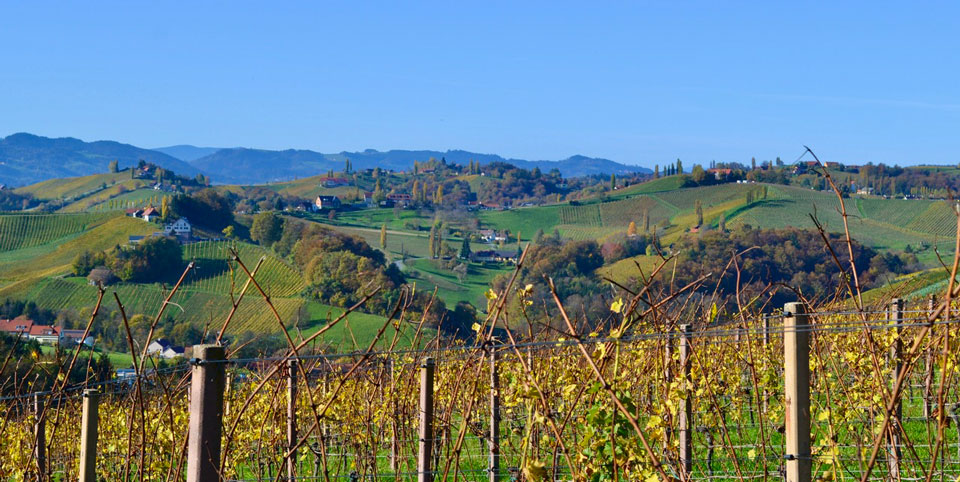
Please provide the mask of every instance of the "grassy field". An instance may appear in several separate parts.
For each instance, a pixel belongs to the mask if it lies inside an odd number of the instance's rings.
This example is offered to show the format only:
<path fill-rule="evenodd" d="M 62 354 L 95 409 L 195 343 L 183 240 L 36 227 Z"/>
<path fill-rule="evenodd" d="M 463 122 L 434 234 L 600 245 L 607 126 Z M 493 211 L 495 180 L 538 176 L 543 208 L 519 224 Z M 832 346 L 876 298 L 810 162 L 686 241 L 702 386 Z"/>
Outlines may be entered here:
<path fill-rule="evenodd" d="M 512 272 L 512 265 L 486 265 L 475 263 L 468 263 L 468 276 L 461 282 L 454 273 L 439 266 L 435 260 L 421 259 L 408 262 L 407 267 L 419 273 L 417 277 L 413 277 L 408 281 L 416 283 L 418 291 L 433 291 L 435 287 L 438 292 L 438 296 L 447 303 L 448 308 L 452 309 L 457 302 L 466 301 L 481 309 L 485 308 L 483 293 L 489 289 L 490 282 L 498 275 Z"/>
<path fill-rule="evenodd" d="M 318 338 L 319 343 L 331 346 L 340 351 L 349 351 L 367 348 L 373 341 L 377 333 L 387 321 L 385 317 L 355 311 Z M 294 339 L 304 339 L 312 335 L 344 313 L 345 309 L 311 301 L 305 303 L 301 312 L 303 317 L 300 325 L 304 327 L 298 331 L 295 326 L 288 330 Z M 380 348 L 388 348 L 396 335 L 398 348 L 412 348 L 417 326 L 411 323 L 404 323 L 398 326 L 394 325 L 388 327 L 376 346 Z M 423 328 L 421 345 L 436 336 L 436 328 Z"/>

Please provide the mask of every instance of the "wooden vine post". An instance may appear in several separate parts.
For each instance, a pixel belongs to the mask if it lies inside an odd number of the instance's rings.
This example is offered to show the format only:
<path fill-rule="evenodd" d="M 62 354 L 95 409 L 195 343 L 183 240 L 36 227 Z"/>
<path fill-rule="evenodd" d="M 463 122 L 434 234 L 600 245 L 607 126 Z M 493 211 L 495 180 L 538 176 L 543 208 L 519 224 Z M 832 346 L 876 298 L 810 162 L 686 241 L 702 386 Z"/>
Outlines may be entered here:
<path fill-rule="evenodd" d="M 679 456 L 684 480 L 690 480 L 690 474 L 692 470 L 693 455 L 692 436 L 692 399 L 693 393 L 690 375 L 691 369 L 690 365 L 692 325 L 684 323 L 681 327 L 680 354 L 680 367 L 682 380 L 686 388 L 686 394 L 681 403 L 681 407 L 679 411 L 679 427 L 678 432 Z"/>
<path fill-rule="evenodd" d="M 220 480 L 219 468 L 221 452 L 222 420 L 225 385 L 225 348 L 217 345 L 196 345 L 194 349 L 194 358 L 192 363 L 187 461 L 187 482 L 203 482 Z"/>
<path fill-rule="evenodd" d="M 894 386 L 902 369 L 902 354 L 901 327 L 903 320 L 903 301 L 899 299 L 893 299 L 890 304 L 889 311 L 889 319 L 893 332 L 896 337 L 890 348 L 891 382 Z M 900 469 L 899 464 L 901 454 L 899 433 L 901 429 L 902 413 L 902 398 L 897 400 L 895 409 L 892 415 L 893 419 L 889 426 L 888 469 L 891 480 L 899 480 Z"/>
<path fill-rule="evenodd" d="M 43 481 L 47 479 L 46 438 L 44 402 L 39 394 L 34 394 L 33 401 L 33 407 L 36 418 L 34 429 L 35 443 L 34 454 L 37 472 L 37 480 Z"/>
<path fill-rule="evenodd" d="M 96 466 L 98 435 L 98 424 L 99 418 L 98 413 L 99 391 L 92 389 L 83 390 L 83 396 L 81 431 L 80 466 L 78 472 L 79 482 L 97 482 Z"/>
<path fill-rule="evenodd" d="M 925 373 L 923 399 L 924 398 L 922 417 L 930 420 L 932 412 L 932 408 L 934 404 L 932 388 L 933 378 L 933 355 L 934 351 L 932 345 L 927 346 L 925 356 Z M 928 311 L 932 314 L 936 308 L 936 295 L 931 295 L 928 304 Z"/>
<path fill-rule="evenodd" d="M 489 482 L 499 482 L 500 449 L 500 429 L 499 431 L 500 417 L 499 376 L 497 369 L 496 362 L 497 356 L 495 347 L 490 346 L 489 351 L 490 383 L 491 383 L 489 398 L 490 406 L 489 437 L 489 461 L 488 465 L 489 477 Z"/>
<path fill-rule="evenodd" d="M 784 345 L 785 407 L 786 482 L 810 482 L 812 462 L 810 446 L 810 403 L 809 334 L 810 326 L 804 304 L 795 302 L 785 304 L 783 333 Z"/>
<path fill-rule="evenodd" d="M 296 480 L 296 465 L 297 459 L 296 455 L 297 435 L 296 407 L 297 405 L 297 372 L 299 367 L 297 359 L 292 359 L 287 361 L 287 449 L 289 452 L 289 456 L 286 461 L 287 479 L 291 481 Z"/>
<path fill-rule="evenodd" d="M 421 364 L 419 426 L 419 446 L 417 464 L 418 482 L 433 482 L 433 477 L 432 467 L 434 431 L 433 424 L 434 406 L 434 382 L 435 360 L 431 357 L 426 357 Z"/>

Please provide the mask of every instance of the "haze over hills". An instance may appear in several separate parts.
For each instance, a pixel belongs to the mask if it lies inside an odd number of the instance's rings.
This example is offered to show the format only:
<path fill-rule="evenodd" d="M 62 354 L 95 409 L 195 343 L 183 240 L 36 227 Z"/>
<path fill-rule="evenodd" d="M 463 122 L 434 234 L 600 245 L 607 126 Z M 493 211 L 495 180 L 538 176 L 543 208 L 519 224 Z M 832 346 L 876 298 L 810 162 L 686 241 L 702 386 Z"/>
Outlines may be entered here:
<path fill-rule="evenodd" d="M 191 145 L 177 145 L 173 146 L 156 148 L 152 149 L 152 150 L 166 154 L 186 162 L 190 162 L 205 156 L 210 155 L 223 148 L 215 147 L 199 147 Z"/>
<path fill-rule="evenodd" d="M 356 152 L 325 154 L 309 150 L 269 150 L 245 148 L 224 148 L 181 145 L 149 149 L 112 141 L 87 142 L 74 138 L 51 138 L 25 133 L 17 133 L 0 139 L 0 183 L 15 186 L 27 185 L 49 179 L 87 175 L 106 172 L 111 161 L 117 160 L 121 169 L 134 165 L 140 160 L 151 162 L 182 175 L 193 176 L 199 173 L 208 174 L 215 183 L 254 184 L 295 179 L 342 169 L 347 158 L 356 170 L 378 167 L 400 171 L 411 169 L 414 161 L 426 161 L 433 158 L 464 165 L 473 160 L 481 163 L 506 162 L 525 169 L 540 168 L 544 173 L 556 168 L 566 177 L 602 174 L 649 173 L 649 169 L 604 159 L 577 155 L 559 161 L 541 160 L 533 161 L 460 150 L 396 150 L 380 151 L 372 149 Z"/>
<path fill-rule="evenodd" d="M 486 164 L 494 162 L 505 162 L 527 169 L 538 168 L 546 172 L 556 168 L 566 177 L 572 177 L 596 174 L 622 174 L 635 172 L 650 173 L 647 168 L 622 164 L 606 159 L 578 155 L 559 161 L 535 161 L 507 158 L 493 154 L 484 154 L 460 150 L 437 151 L 433 150 L 397 150 L 381 151 L 370 149 L 357 152 L 342 152 L 334 154 L 325 154 L 308 150 L 289 150 L 277 151 L 242 148 L 220 149 L 207 156 L 188 160 L 192 165 L 211 176 L 215 182 L 244 184 L 286 180 L 318 174 L 332 169 L 341 170 L 346 159 L 350 159 L 354 169 L 361 169 L 378 167 L 400 171 L 411 169 L 414 161 L 424 162 L 432 158 L 462 165 L 468 164 L 471 160 Z M 174 148 L 161 148 L 172 155 Z"/>
<path fill-rule="evenodd" d="M 111 161 L 118 160 L 120 169 L 136 165 L 140 158 L 189 177 L 195 175 L 200 171 L 188 163 L 163 153 L 113 141 L 103 141 L 87 142 L 70 137 L 58 138 L 49 138 L 26 133 L 16 133 L 0 139 L 0 183 L 16 186 L 30 184 L 53 178 L 80 176 L 106 172 Z"/>

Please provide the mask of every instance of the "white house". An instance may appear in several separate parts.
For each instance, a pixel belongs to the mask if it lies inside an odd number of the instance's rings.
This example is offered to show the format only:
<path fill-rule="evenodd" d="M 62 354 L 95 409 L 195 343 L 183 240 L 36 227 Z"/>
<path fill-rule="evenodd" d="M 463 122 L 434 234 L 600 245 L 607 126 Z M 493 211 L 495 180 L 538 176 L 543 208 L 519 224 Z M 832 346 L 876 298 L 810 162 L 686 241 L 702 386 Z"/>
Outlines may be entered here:
<path fill-rule="evenodd" d="M 336 209 L 340 208 L 341 204 L 340 200 L 337 196 L 321 195 L 316 197 L 315 204 L 315 210 L 319 211 L 327 209 Z"/>
<path fill-rule="evenodd" d="M 159 217 L 160 213 L 156 209 L 152 207 L 147 207 L 149 208 L 144 209 L 140 216 L 141 216 L 143 220 L 150 222 Z"/>
<path fill-rule="evenodd" d="M 172 344 L 163 338 L 154 340 L 148 345 L 147 350 L 148 355 L 162 355 L 165 350 L 172 348 Z"/>
<path fill-rule="evenodd" d="M 190 238 L 192 233 L 192 228 L 187 218 L 180 218 L 173 222 L 166 224 L 164 228 L 164 234 L 170 236 L 176 236 L 182 238 Z"/>
<path fill-rule="evenodd" d="M 171 346 L 161 352 L 161 356 L 167 359 L 171 359 L 180 357 L 184 356 L 185 351 L 184 347 L 180 346 Z"/>

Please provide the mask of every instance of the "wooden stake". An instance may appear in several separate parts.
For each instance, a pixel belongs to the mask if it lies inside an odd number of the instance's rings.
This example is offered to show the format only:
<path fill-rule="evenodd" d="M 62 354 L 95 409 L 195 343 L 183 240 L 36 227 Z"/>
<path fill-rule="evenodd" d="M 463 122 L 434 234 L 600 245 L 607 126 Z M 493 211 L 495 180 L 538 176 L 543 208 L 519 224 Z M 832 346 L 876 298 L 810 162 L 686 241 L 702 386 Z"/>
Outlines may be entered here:
<path fill-rule="evenodd" d="M 489 476 L 489 482 L 499 482 L 500 445 L 499 436 L 500 411 L 499 406 L 500 402 L 499 397 L 499 375 L 497 370 L 496 361 L 497 356 L 495 348 L 491 347 L 489 353 L 489 360 L 491 381 L 490 396 L 489 447 L 489 462 L 488 466 Z"/>
<path fill-rule="evenodd" d="M 784 335 L 785 402 L 786 482 L 811 482 L 810 420 L 810 408 L 809 331 L 810 327 L 804 304 L 795 302 L 786 304 L 784 308 Z"/>
<path fill-rule="evenodd" d="M 97 482 L 96 471 L 97 447 L 98 439 L 98 413 L 99 391 L 91 389 L 83 390 L 83 405 L 82 410 L 81 433 L 80 466 L 78 472 L 79 482 Z"/>
<path fill-rule="evenodd" d="M 287 361 L 287 448 L 290 453 L 290 455 L 286 462 L 287 478 L 290 482 L 296 480 L 297 459 L 296 455 L 297 435 L 296 409 L 297 401 L 297 382 L 298 360 L 292 359 Z"/>
<path fill-rule="evenodd" d="M 692 388 L 688 385 L 689 389 L 681 403 L 681 409 L 679 413 L 679 428 L 678 432 L 679 454 L 684 480 L 690 480 L 690 474 L 692 470 L 693 453 L 692 440 L 692 400 L 693 393 Z M 682 379 L 685 384 L 690 384 L 690 360 L 692 325 L 688 324 L 681 325 L 680 355 L 681 373 Z"/>
<path fill-rule="evenodd" d="M 44 481 L 48 479 L 47 474 L 46 444 L 44 402 L 39 394 L 34 394 L 33 400 L 34 410 L 36 417 L 36 421 L 34 429 L 35 441 L 35 447 L 34 454 L 38 479 L 36 480 Z"/>
<path fill-rule="evenodd" d="M 225 347 L 214 345 L 195 345 L 191 379 L 191 392 L 188 441 L 187 482 L 204 482 L 221 480 L 219 469 L 221 449 L 223 402 L 225 383 Z"/>
<path fill-rule="evenodd" d="M 899 299 L 892 299 L 889 309 L 889 320 L 896 336 L 895 340 L 890 348 L 890 362 L 892 366 L 891 382 L 894 387 L 902 368 L 902 357 L 901 324 L 903 320 L 903 301 Z M 893 420 L 889 427 L 889 435 L 888 460 L 889 475 L 892 480 L 900 480 L 899 462 L 901 457 L 900 440 L 899 433 L 901 429 L 902 413 L 902 397 L 897 403 L 893 416 Z"/>
<path fill-rule="evenodd" d="M 433 482 L 432 462 L 434 430 L 433 426 L 434 380 L 435 360 L 431 357 L 426 357 L 421 364 L 419 444 L 418 459 L 418 482 Z"/>

